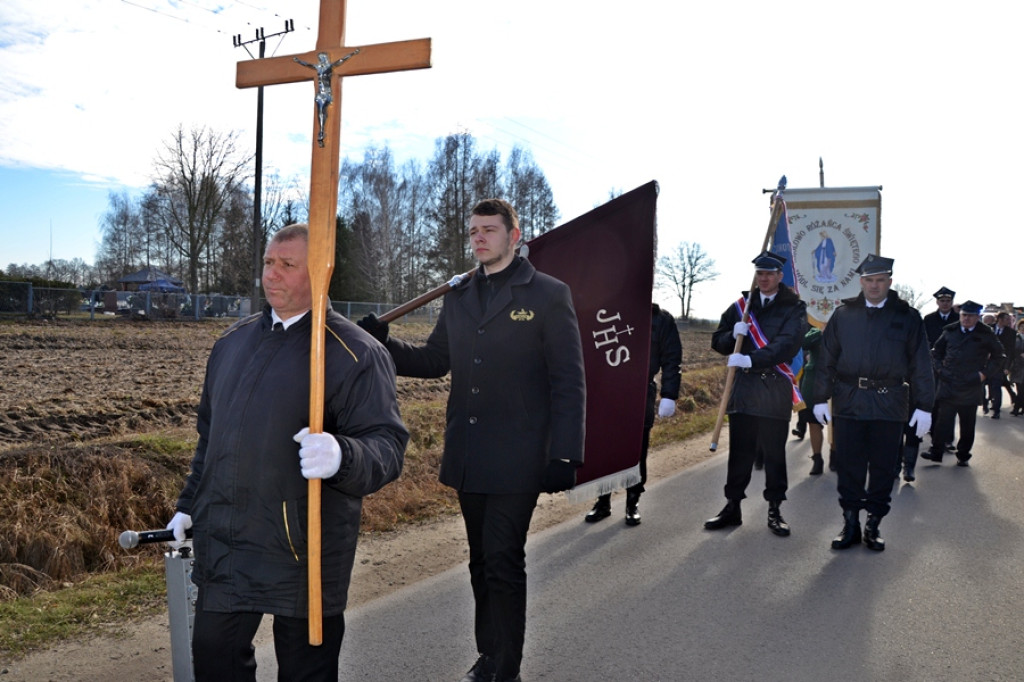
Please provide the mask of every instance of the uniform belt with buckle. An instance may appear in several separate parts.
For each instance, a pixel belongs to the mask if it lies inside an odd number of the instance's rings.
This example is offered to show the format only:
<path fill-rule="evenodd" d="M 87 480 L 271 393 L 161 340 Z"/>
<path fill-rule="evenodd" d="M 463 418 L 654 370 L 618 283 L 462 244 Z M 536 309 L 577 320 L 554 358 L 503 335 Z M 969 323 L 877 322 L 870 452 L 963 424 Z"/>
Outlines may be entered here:
<path fill-rule="evenodd" d="M 842 382 L 855 385 L 861 389 L 866 389 L 875 390 L 892 388 L 902 385 L 904 382 L 900 379 L 873 379 L 865 377 L 839 376 L 838 379 Z"/>

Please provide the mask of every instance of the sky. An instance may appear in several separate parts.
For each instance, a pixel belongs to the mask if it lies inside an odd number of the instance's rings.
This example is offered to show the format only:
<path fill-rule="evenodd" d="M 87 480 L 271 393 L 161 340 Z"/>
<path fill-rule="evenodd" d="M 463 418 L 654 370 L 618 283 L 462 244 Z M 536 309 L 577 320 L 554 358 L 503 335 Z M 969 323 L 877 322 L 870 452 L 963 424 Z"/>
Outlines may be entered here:
<path fill-rule="evenodd" d="M 695 288 L 692 313 L 713 320 L 752 282 L 752 259 L 761 247 L 769 215 L 766 190 L 786 174 L 791 188 L 818 187 L 820 157 L 828 187 L 882 186 L 881 253 L 895 259 L 894 281 L 929 294 L 943 285 L 955 289 L 959 300 L 1024 303 L 1024 278 L 1020 277 L 1021 226 L 1012 206 L 1024 186 L 1024 100 L 1019 93 L 1024 42 L 1018 38 L 1024 4 L 1005 1 L 907 3 L 864 1 L 856 3 L 657 0 L 521 0 L 509 3 L 451 0 L 348 0 L 347 46 L 431 37 L 432 69 L 343 79 L 341 155 L 360 161 L 367 146 L 388 144 L 398 161 L 430 159 L 436 139 L 459 131 L 473 134 L 481 150 L 526 147 L 548 179 L 564 223 L 620 193 L 657 179 L 659 250 L 663 256 L 683 241 L 700 243 L 720 276 Z M 236 62 L 251 58 L 231 37 L 277 33 L 293 18 L 296 31 L 267 41 L 267 56 L 299 54 L 314 49 L 319 3 L 315 0 L 84 0 L 56 5 L 36 0 L 3 0 L 0 9 L 0 266 L 79 257 L 94 262 L 109 192 L 137 192 L 151 181 L 153 160 L 178 125 L 236 132 L 255 147 L 256 91 L 234 88 Z M 264 171 L 307 184 L 313 116 L 312 86 L 292 83 L 265 88 Z M 666 291 L 654 298 L 678 315 L 680 303 Z"/>

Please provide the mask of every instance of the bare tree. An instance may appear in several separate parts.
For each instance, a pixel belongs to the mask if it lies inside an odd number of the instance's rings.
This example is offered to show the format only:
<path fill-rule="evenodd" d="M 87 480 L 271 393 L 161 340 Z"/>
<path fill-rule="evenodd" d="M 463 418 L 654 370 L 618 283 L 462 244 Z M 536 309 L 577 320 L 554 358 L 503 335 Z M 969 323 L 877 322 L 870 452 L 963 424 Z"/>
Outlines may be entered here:
<path fill-rule="evenodd" d="M 681 242 L 670 255 L 658 259 L 656 270 L 657 277 L 661 286 L 672 291 L 680 299 L 682 317 L 689 320 L 693 290 L 697 284 L 715 279 L 719 273 L 714 269 L 715 263 L 698 243 Z"/>
<path fill-rule="evenodd" d="M 512 149 L 505 167 L 505 198 L 517 209 L 524 242 L 554 228 L 559 218 L 559 211 L 555 205 L 550 187 L 544 174 L 534 162 L 529 151 L 517 146 Z"/>
<path fill-rule="evenodd" d="M 468 244 L 467 217 L 474 203 L 478 198 L 474 196 L 474 181 L 480 161 L 475 152 L 475 139 L 467 133 L 457 133 L 436 141 L 434 156 L 429 165 L 428 175 L 432 198 L 432 213 L 430 217 L 434 228 L 433 244 L 430 250 L 432 264 L 438 277 L 445 279 L 453 274 L 464 272 L 470 267 L 471 261 Z"/>
<path fill-rule="evenodd" d="M 103 278 L 109 281 L 115 281 L 144 265 L 146 240 L 142 219 L 142 213 L 139 203 L 132 198 L 126 190 L 119 193 L 110 192 L 108 196 L 108 209 L 101 220 L 102 230 L 102 239 L 97 256 L 97 266 Z"/>
<path fill-rule="evenodd" d="M 237 147 L 237 132 L 219 133 L 205 127 L 195 128 L 187 132 L 180 125 L 155 161 L 156 184 L 160 202 L 154 207 L 169 241 L 185 260 L 190 291 L 199 291 L 200 275 L 206 275 L 206 288 L 209 288 L 209 276 L 204 267 L 210 256 L 210 243 L 227 211 L 233 191 L 247 179 L 252 156 L 240 153 Z"/>
<path fill-rule="evenodd" d="M 901 283 L 894 283 L 891 288 L 904 300 L 912 307 L 919 309 L 932 297 L 918 291 L 913 287 L 909 285 Z"/>

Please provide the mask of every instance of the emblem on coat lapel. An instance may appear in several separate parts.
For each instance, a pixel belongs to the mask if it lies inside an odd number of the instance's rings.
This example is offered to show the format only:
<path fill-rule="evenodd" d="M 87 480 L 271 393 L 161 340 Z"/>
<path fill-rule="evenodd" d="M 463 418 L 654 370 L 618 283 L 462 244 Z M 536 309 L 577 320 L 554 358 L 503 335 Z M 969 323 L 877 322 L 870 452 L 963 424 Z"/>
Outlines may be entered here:
<path fill-rule="evenodd" d="M 527 322 L 532 321 L 535 315 L 534 311 L 522 308 L 518 310 L 512 310 L 510 313 L 511 320 L 521 322 Z"/>

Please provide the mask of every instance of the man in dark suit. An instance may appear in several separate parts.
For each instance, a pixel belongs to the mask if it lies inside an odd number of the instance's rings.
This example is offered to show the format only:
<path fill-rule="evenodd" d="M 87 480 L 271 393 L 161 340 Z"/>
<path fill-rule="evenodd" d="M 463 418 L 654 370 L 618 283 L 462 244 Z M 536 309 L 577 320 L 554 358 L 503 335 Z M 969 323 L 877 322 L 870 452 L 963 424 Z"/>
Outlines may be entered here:
<path fill-rule="evenodd" d="M 583 462 L 585 411 L 585 382 L 581 341 L 569 288 L 563 282 L 539 272 L 514 250 L 521 235 L 515 208 L 501 199 L 486 199 L 473 208 L 469 226 L 470 245 L 480 265 L 472 279 L 447 294 L 438 321 L 424 346 L 416 346 L 388 336 L 388 327 L 371 315 L 358 322 L 388 347 L 400 376 L 439 377 L 451 372 L 444 452 L 440 472 L 441 482 L 457 490 L 470 548 L 469 568 L 475 601 L 475 636 L 479 657 L 462 682 L 519 681 L 526 616 L 525 544 L 530 521 L 540 493 L 565 491 L 575 485 L 575 471 Z"/>
<path fill-rule="evenodd" d="M 1014 355 L 1016 334 L 1012 327 L 1013 318 L 1008 312 L 1002 311 L 997 314 L 993 330 L 998 340 L 1003 347 L 1004 357 L 1002 368 L 990 378 L 989 389 L 989 396 L 991 401 L 992 419 L 999 419 L 1002 402 L 1002 389 L 1005 387 L 1010 397 L 1011 406 L 1016 403 L 1017 397 L 1007 373 L 1009 369 Z"/>

